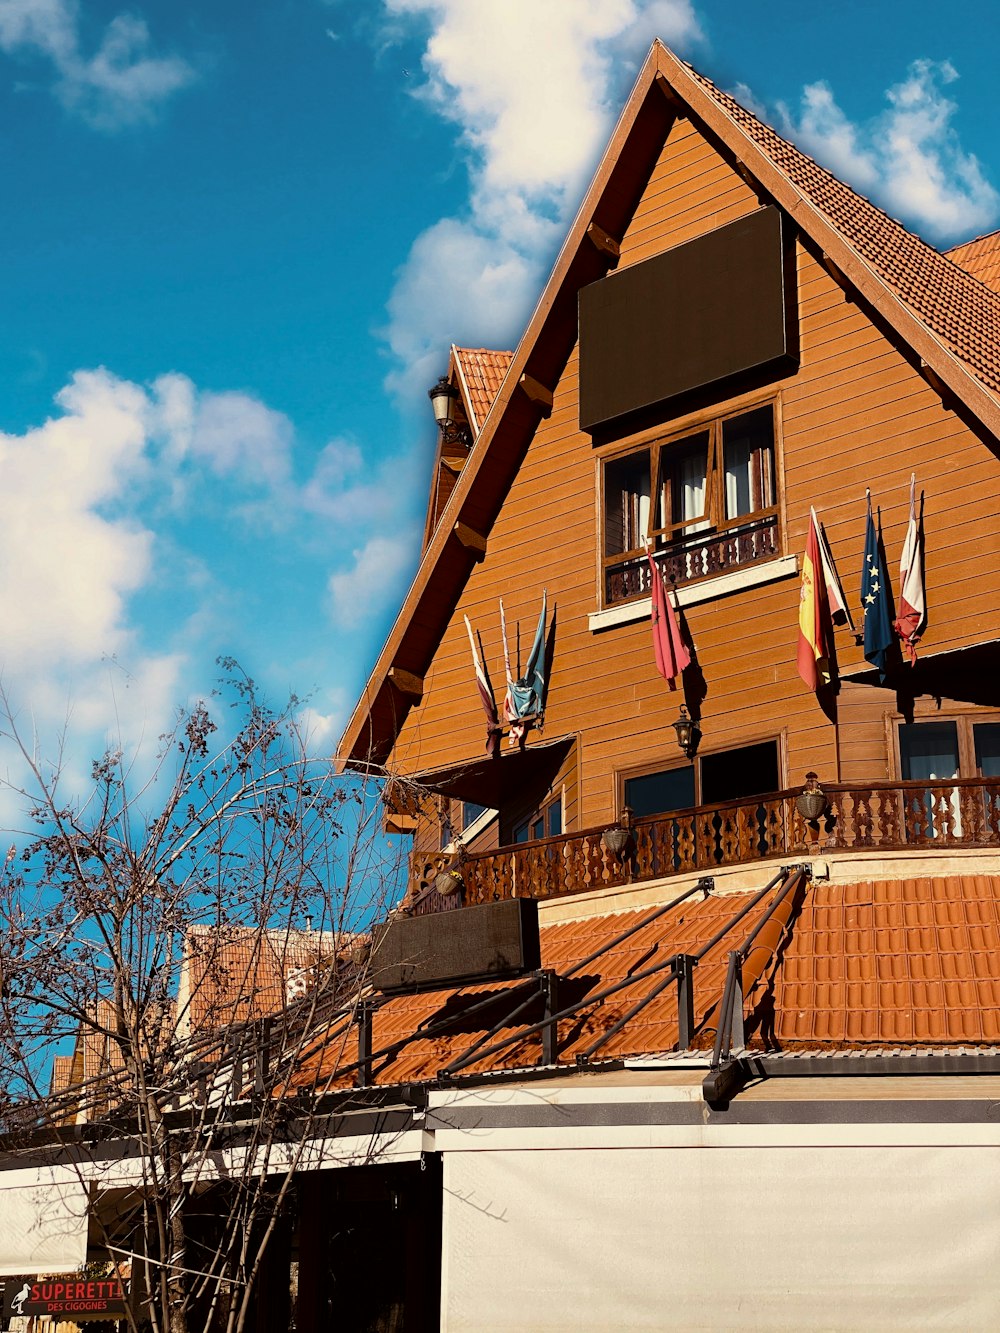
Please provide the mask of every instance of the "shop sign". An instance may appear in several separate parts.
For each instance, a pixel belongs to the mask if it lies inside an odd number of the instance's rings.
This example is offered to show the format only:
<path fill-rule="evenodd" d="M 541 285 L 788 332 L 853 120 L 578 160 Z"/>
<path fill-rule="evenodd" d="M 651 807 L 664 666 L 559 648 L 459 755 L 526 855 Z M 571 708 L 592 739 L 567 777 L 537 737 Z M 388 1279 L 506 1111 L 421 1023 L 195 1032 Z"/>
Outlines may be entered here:
<path fill-rule="evenodd" d="M 115 1277 L 94 1278 L 77 1275 L 52 1277 L 8 1277 L 4 1278 L 3 1311 L 5 1318 L 17 1316 L 46 1315 L 56 1319 L 70 1319 L 77 1322 L 85 1320 L 113 1318 L 125 1315 L 125 1295 L 121 1282 Z"/>

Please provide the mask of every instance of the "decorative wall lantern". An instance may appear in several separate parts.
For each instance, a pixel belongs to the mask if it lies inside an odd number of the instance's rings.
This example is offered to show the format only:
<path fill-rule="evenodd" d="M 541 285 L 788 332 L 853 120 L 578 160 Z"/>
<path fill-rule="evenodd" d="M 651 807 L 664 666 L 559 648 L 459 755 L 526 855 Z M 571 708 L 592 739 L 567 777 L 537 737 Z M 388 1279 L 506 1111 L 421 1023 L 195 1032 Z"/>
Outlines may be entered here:
<path fill-rule="evenodd" d="M 454 426 L 454 406 L 459 398 L 459 390 L 454 386 L 450 384 L 446 376 L 442 376 L 428 392 L 436 422 L 439 428 L 444 431 Z"/>
<path fill-rule="evenodd" d="M 678 746 L 688 759 L 692 758 L 697 750 L 701 735 L 700 729 L 695 721 L 690 718 L 686 706 L 681 705 L 678 719 L 671 724 L 676 733 Z"/>
<path fill-rule="evenodd" d="M 799 813 L 806 822 L 815 822 L 825 814 L 828 808 L 828 800 L 819 783 L 818 775 L 811 771 L 806 774 L 806 786 L 796 799 L 796 806 Z"/>
<path fill-rule="evenodd" d="M 468 444 L 469 436 L 466 427 L 458 424 L 456 409 L 460 399 L 459 390 L 449 382 L 447 376 L 442 376 L 428 392 L 436 422 L 445 443 L 461 443 Z"/>

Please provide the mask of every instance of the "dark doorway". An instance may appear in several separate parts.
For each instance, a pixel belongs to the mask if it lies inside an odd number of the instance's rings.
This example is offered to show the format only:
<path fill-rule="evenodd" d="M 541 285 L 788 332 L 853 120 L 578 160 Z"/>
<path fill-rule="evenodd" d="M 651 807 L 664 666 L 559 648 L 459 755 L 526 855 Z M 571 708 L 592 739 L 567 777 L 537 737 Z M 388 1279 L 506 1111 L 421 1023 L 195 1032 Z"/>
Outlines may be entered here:
<path fill-rule="evenodd" d="M 440 1290 L 442 1183 L 440 1157 L 426 1154 L 421 1162 L 354 1167 L 305 1174 L 299 1179 L 298 1284 L 294 1329 L 299 1333 L 324 1333 L 331 1328 L 360 1333 L 430 1333 L 440 1325 Z"/>

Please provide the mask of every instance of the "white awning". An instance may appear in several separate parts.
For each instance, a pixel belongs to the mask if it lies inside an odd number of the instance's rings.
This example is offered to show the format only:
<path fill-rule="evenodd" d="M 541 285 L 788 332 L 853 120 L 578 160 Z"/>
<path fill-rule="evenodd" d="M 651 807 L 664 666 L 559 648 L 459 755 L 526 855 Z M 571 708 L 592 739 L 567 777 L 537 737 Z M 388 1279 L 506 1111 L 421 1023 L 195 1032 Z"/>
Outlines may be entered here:
<path fill-rule="evenodd" d="M 54 1179 L 36 1183 L 5 1186 L 0 1180 L 0 1276 L 69 1272 L 80 1269 L 86 1262 L 88 1222 L 88 1192 L 84 1183 L 77 1179 Z"/>

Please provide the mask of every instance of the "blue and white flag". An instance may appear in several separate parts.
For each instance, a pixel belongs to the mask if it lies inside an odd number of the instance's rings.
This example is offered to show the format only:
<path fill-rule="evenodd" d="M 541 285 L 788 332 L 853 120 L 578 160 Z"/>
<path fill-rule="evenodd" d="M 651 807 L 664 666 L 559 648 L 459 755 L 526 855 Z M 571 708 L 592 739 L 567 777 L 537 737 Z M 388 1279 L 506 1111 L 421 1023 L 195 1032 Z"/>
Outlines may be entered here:
<path fill-rule="evenodd" d="M 873 519 L 870 492 L 866 492 L 867 502 L 867 517 L 863 568 L 861 582 L 861 598 L 863 617 L 864 657 L 879 670 L 880 681 L 885 681 L 888 652 L 894 642 L 893 619 L 894 609 L 884 559 L 880 534 Z"/>

